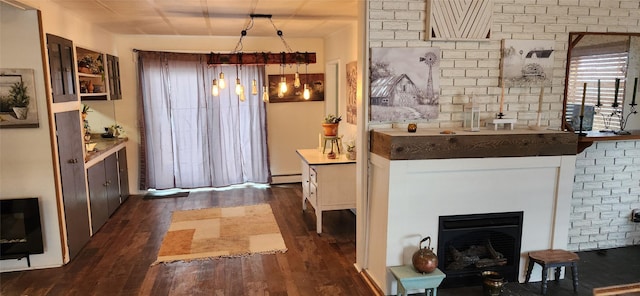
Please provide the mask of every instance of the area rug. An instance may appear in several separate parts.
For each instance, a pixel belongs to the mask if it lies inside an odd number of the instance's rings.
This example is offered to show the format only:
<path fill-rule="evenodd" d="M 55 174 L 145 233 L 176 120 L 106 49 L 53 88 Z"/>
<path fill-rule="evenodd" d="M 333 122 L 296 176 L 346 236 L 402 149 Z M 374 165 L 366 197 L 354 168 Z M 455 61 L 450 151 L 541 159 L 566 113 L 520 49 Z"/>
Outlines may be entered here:
<path fill-rule="evenodd" d="M 178 261 L 188 261 L 202 259 L 211 259 L 223 257 L 237 257 L 255 254 L 268 254 L 280 252 L 285 253 L 287 249 L 271 208 L 267 203 L 258 205 L 224 208 L 211 208 L 173 212 L 170 226 L 162 242 L 155 264 Z"/>

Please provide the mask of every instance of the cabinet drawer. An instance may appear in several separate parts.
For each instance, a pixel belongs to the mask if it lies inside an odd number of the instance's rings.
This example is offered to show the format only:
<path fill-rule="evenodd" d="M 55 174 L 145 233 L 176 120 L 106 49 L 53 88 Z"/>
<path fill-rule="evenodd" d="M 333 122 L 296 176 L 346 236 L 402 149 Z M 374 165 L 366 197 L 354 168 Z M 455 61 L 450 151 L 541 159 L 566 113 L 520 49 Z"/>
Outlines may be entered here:
<path fill-rule="evenodd" d="M 315 167 L 311 166 L 310 165 L 309 172 L 309 179 L 311 183 L 316 184 L 317 184 L 317 173 Z"/>
<path fill-rule="evenodd" d="M 308 199 L 310 203 L 314 208 L 314 209 L 318 210 L 317 207 L 317 188 L 315 183 L 310 183 L 309 186 L 309 195 Z"/>

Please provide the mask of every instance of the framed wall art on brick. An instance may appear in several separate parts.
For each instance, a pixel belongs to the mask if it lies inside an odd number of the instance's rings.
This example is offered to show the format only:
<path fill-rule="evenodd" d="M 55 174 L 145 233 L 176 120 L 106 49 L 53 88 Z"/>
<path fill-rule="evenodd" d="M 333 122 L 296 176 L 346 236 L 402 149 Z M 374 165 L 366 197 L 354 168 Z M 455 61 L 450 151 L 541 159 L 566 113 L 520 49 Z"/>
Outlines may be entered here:
<path fill-rule="evenodd" d="M 374 122 L 402 122 L 406 121 L 419 122 L 438 118 L 439 110 L 440 86 L 440 61 L 441 53 L 440 48 L 431 47 L 429 48 L 371 48 L 371 55 L 372 64 L 371 68 L 370 103 L 370 120 Z"/>
<path fill-rule="evenodd" d="M 427 32 L 426 39 L 431 40 L 474 41 L 489 41 L 491 36 L 491 29 L 493 22 L 493 0 L 427 0 L 426 23 Z"/>
<path fill-rule="evenodd" d="M 554 63 L 554 40 L 502 40 L 502 47 L 501 70 L 502 85 L 509 87 L 551 86 Z"/>

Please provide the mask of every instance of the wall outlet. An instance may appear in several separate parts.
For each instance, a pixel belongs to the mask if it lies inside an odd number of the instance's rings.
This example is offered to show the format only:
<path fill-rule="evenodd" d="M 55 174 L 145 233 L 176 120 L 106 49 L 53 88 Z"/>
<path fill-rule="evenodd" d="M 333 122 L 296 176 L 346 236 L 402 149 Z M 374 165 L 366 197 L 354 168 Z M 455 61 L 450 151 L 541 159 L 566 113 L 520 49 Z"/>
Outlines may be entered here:
<path fill-rule="evenodd" d="M 632 211 L 632 215 L 631 219 L 633 222 L 640 223 L 640 209 L 635 209 Z"/>

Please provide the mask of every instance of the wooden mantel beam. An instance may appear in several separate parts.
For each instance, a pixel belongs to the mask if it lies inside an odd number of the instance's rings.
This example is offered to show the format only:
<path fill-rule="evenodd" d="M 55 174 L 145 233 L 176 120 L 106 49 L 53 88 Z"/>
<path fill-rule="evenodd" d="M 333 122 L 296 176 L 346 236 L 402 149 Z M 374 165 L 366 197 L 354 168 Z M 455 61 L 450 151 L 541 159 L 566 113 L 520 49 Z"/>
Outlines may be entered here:
<path fill-rule="evenodd" d="M 316 64 L 316 52 L 288 52 L 274 53 L 268 52 L 220 53 L 212 53 L 209 54 L 208 65 L 233 64 L 233 65 L 238 64 Z"/>

